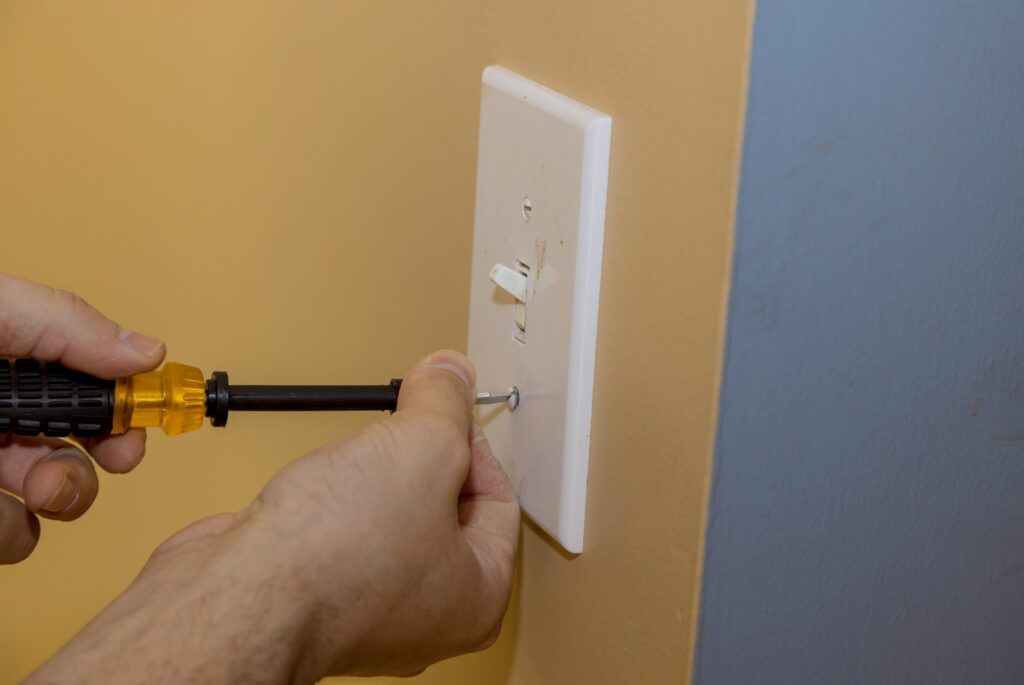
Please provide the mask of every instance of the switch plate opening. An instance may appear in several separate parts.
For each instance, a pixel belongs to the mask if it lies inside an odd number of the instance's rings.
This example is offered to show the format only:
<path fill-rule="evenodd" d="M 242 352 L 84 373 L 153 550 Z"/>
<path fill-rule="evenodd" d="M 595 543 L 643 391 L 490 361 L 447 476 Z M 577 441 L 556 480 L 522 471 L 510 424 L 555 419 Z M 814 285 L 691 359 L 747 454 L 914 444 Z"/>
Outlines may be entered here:
<path fill-rule="evenodd" d="M 526 344 L 526 334 L 527 302 L 517 299 L 513 305 L 513 336 L 516 341 L 524 345 Z M 516 259 L 514 265 L 515 270 L 526 277 L 527 281 L 527 292 L 528 294 L 531 284 L 530 278 L 531 270 L 529 266 L 520 260 Z"/>

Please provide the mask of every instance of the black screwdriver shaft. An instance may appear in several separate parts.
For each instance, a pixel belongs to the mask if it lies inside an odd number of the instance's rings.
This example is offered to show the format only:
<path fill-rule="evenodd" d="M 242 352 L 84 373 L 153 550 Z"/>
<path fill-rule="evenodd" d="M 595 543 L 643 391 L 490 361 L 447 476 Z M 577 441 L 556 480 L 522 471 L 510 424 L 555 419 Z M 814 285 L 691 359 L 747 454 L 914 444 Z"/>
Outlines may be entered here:
<path fill-rule="evenodd" d="M 317 385 L 294 386 L 284 385 L 230 385 L 228 403 L 229 410 L 236 411 L 394 411 L 397 405 L 398 385 L 353 385 L 339 386 Z"/>
<path fill-rule="evenodd" d="M 206 385 L 206 413 L 214 426 L 225 426 L 230 411 L 392 411 L 396 409 L 401 380 L 397 378 L 387 385 L 231 385 L 226 372 L 214 371 Z"/>

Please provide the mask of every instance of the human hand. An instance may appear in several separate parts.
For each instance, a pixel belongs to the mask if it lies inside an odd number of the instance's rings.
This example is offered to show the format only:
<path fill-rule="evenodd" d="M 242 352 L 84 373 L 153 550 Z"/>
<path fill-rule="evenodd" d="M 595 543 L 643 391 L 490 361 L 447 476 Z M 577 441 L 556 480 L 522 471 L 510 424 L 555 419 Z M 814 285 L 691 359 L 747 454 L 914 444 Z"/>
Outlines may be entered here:
<path fill-rule="evenodd" d="M 509 480 L 495 458 L 482 431 L 472 420 L 476 373 L 467 359 L 453 352 L 440 352 L 414 367 L 404 379 L 396 414 L 355 436 L 323 448 L 288 466 L 269 483 L 256 501 L 254 516 L 272 544 L 266 548 L 295 558 L 295 579 L 312 591 L 316 646 L 305 658 L 305 666 L 313 676 L 408 674 L 446 657 L 486 647 L 496 639 L 509 598 L 519 531 L 519 508 Z"/>
<path fill-rule="evenodd" d="M 107 379 L 147 371 L 160 364 L 165 352 L 162 341 L 121 328 L 75 295 L 0 273 L 0 357 L 29 357 L 44 361 L 58 361 L 68 367 Z M 80 448 L 59 439 L 22 437 L 0 433 L 0 564 L 16 563 L 28 557 L 38 542 L 40 530 L 37 516 L 64 521 L 76 519 L 88 509 L 97 495 L 98 481 L 92 462 Z M 144 455 L 145 431 L 134 430 L 120 436 L 95 439 L 82 442 L 99 465 L 109 472 L 122 473 L 131 470 Z"/>
<path fill-rule="evenodd" d="M 456 352 L 439 352 L 418 365 L 405 377 L 395 414 L 357 434 L 318 449 L 283 468 L 246 510 L 205 519 L 174 535 L 156 551 L 134 585 L 27 682 L 61 682 L 72 674 L 81 682 L 312 683 L 327 675 L 410 675 L 441 659 L 488 646 L 497 636 L 509 600 L 519 531 L 519 510 L 511 485 L 472 418 L 475 376 L 471 363 Z"/>

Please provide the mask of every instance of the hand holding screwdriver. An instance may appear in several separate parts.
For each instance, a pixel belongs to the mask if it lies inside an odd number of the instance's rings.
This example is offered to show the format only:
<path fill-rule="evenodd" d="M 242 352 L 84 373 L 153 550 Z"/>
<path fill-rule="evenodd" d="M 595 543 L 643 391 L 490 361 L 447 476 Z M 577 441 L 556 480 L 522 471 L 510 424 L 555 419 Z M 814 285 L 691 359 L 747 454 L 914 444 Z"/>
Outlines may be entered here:
<path fill-rule="evenodd" d="M 109 473 L 125 473 L 137 466 L 145 451 L 145 430 L 131 429 L 121 435 L 88 438 L 81 441 L 92 457 L 69 443 L 55 439 L 0 435 L 0 563 L 15 563 L 27 557 L 35 548 L 39 535 L 39 516 L 67 521 L 80 517 L 94 501 L 99 487 L 92 459 Z M 164 358 L 164 344 L 156 338 L 125 330 L 103 316 L 75 295 L 0 273 L 0 357 L 25 357 L 61 363 L 101 378 L 116 378 L 146 372 L 158 366 Z"/>
<path fill-rule="evenodd" d="M 197 521 L 170 538 L 155 551 L 134 584 L 25 682 L 29 684 L 75 680 L 110 683 L 143 681 L 157 673 L 167 682 L 313 683 L 327 675 L 411 674 L 438 660 L 485 647 L 495 640 L 510 596 L 520 514 L 512 487 L 472 417 L 476 377 L 470 362 L 455 352 L 440 352 L 418 363 L 405 379 L 394 415 L 295 460 L 279 472 L 248 507 Z M 137 378 L 160 365 L 165 349 L 158 340 L 122 330 L 75 296 L 0 274 L 0 356 L 54 362 L 116 385 L 116 379 Z M 36 544 L 40 527 L 34 513 L 67 521 L 82 514 L 97 494 L 96 473 L 83 451 L 58 439 L 0 434 L 0 489 L 0 520 L 0 563 L 24 560 Z M 145 433 L 129 423 L 123 435 L 86 438 L 80 441 L 108 471 L 129 471 L 142 456 Z M 59 377 L 55 389 L 67 390 Z M 70 380 L 88 386 L 91 379 Z"/>

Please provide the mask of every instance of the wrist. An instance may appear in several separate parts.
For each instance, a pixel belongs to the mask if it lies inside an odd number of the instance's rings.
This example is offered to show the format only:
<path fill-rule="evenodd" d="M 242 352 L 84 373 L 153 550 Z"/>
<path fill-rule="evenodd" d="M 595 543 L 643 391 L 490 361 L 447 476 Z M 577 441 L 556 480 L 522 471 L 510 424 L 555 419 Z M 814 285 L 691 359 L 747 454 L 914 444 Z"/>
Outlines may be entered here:
<path fill-rule="evenodd" d="M 223 621 L 235 620 L 240 607 L 248 600 L 256 619 L 264 628 L 253 636 L 255 650 L 276 650 L 274 674 L 263 677 L 267 683 L 315 683 L 329 675 L 340 675 L 358 638 L 358 621 L 352 612 L 344 622 L 344 628 L 339 630 L 338 606 L 327 600 L 328 588 L 352 587 L 351 567 L 322 568 L 308 553 L 308 540 L 297 540 L 293 528 L 281 525 L 282 520 L 297 520 L 299 515 L 276 511 L 257 500 L 239 515 L 238 522 L 219 544 L 214 566 L 223 569 L 222 576 L 238 583 L 233 599 L 221 598 Z M 244 569 L 245 580 L 240 580 L 237 575 L 239 567 Z M 230 682 L 264 682 L 243 678 Z"/>
<path fill-rule="evenodd" d="M 157 552 L 130 587 L 27 682 L 64 682 L 72 672 L 75 680 L 89 682 L 168 682 L 314 683 L 321 677 L 309 655 L 317 641 L 315 603 L 285 556 L 274 552 L 256 518 L 242 514 L 222 530 L 178 543 L 174 537 Z"/>
<path fill-rule="evenodd" d="M 258 594 L 268 620 L 275 616 L 280 624 L 280 641 L 289 640 L 288 661 L 291 668 L 289 679 L 279 680 L 268 678 L 268 682 L 314 683 L 330 675 L 346 675 L 348 666 L 364 635 L 365 586 L 356 575 L 355 553 L 348 557 L 348 563 L 331 563 L 317 555 L 310 554 L 311 541 L 303 536 L 296 536 L 295 529 L 315 531 L 312 519 L 303 526 L 295 526 L 306 517 L 319 517 L 324 513 L 305 507 L 282 510 L 283 503 L 268 505 L 258 498 L 252 505 L 241 513 L 222 554 L 225 566 L 234 567 L 240 558 L 254 560 L 251 585 L 260 587 Z M 353 549 L 341 541 L 348 536 L 339 528 L 331 544 Z"/>

